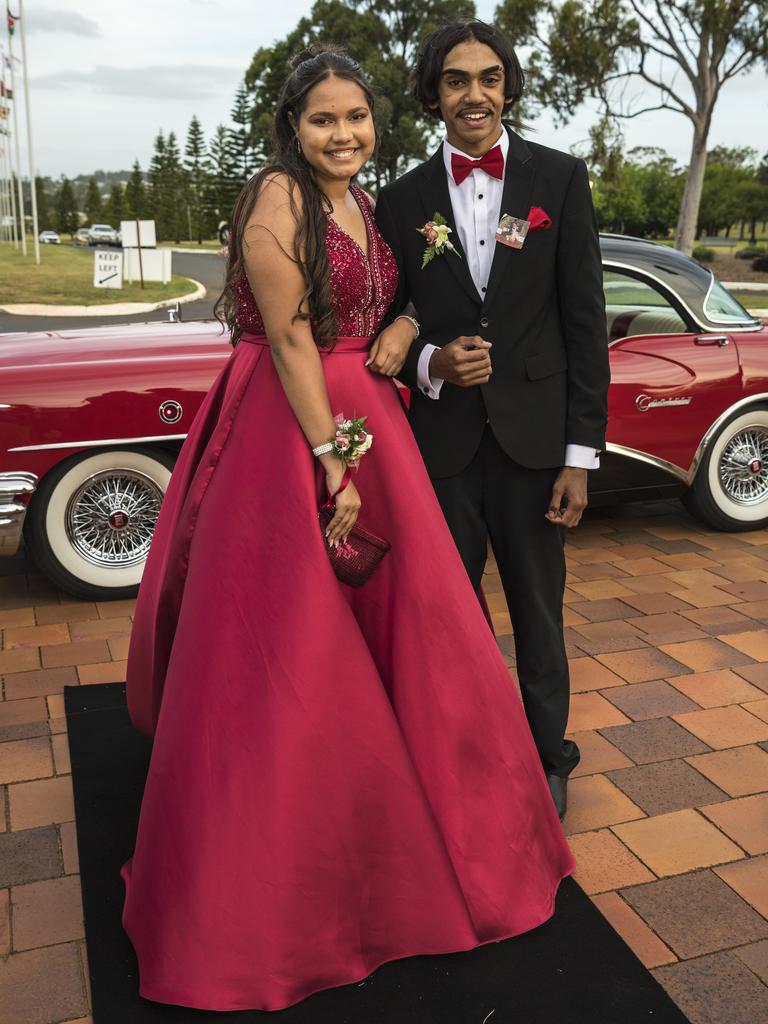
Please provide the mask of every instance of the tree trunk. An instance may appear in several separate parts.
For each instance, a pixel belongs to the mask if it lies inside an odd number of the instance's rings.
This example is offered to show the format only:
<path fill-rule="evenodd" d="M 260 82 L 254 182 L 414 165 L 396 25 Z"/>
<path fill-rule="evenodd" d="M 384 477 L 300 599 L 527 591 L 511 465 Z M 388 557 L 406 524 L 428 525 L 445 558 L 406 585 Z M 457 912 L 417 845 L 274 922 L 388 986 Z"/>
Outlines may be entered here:
<path fill-rule="evenodd" d="M 707 142 L 707 133 L 702 123 L 698 122 L 694 124 L 694 135 L 690 161 L 675 236 L 675 247 L 687 255 L 691 254 L 695 235 L 706 166 Z"/>
<path fill-rule="evenodd" d="M 745 221 L 742 219 L 740 222 L 740 229 L 739 240 L 743 240 L 744 236 L 745 225 Z"/>
<path fill-rule="evenodd" d="M 756 232 L 756 228 L 757 218 L 753 218 L 750 222 L 750 245 L 755 246 L 757 243 Z"/>

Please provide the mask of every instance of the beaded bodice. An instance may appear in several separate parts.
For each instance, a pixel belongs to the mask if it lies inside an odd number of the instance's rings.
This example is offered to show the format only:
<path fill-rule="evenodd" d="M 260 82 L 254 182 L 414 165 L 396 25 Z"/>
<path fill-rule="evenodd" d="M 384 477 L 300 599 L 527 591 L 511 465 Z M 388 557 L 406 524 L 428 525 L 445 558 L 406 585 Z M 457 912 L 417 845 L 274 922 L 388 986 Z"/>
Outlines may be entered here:
<path fill-rule="evenodd" d="M 328 218 L 326 241 L 332 285 L 336 304 L 338 337 L 369 337 L 375 334 L 393 299 L 397 285 L 398 270 L 394 256 L 379 232 L 367 196 L 359 186 L 352 185 L 350 189 L 361 210 L 365 222 L 367 239 L 367 254 L 363 252 L 357 242 L 340 227 L 332 217 Z M 237 323 L 243 330 L 257 334 L 265 334 L 264 325 L 247 280 L 244 275 L 237 287 L 238 301 Z"/>

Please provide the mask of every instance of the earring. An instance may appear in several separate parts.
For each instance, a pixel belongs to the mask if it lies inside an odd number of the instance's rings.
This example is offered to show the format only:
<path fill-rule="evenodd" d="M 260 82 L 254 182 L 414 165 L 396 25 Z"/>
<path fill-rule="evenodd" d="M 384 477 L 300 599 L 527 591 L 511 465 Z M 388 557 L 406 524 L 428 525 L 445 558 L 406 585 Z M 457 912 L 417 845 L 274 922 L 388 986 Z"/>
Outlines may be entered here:
<path fill-rule="evenodd" d="M 303 155 L 303 153 L 298 135 L 295 135 L 295 141 L 297 152 L 299 155 Z"/>

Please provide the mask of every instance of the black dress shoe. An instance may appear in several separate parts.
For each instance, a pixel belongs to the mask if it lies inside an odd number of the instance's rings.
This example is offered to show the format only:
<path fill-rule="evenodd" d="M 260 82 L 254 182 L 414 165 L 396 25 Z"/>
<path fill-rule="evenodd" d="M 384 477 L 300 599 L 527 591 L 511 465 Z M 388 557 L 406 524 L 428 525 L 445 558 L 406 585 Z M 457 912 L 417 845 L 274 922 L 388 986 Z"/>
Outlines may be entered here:
<path fill-rule="evenodd" d="M 562 821 L 566 813 L 567 807 L 567 777 L 562 777 L 552 774 L 547 774 L 547 779 L 552 797 L 560 819 Z"/>

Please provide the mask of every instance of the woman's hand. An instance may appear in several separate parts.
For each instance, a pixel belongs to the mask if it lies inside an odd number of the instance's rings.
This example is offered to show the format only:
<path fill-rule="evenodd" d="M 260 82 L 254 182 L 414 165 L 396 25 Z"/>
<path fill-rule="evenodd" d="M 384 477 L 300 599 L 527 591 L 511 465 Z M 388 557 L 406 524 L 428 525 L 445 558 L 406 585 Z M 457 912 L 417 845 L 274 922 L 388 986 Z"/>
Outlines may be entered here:
<path fill-rule="evenodd" d="M 361 500 L 355 485 L 350 481 L 343 491 L 337 493 L 343 478 L 345 467 L 341 461 L 337 460 L 337 465 L 326 472 L 326 486 L 330 496 L 335 495 L 335 501 L 336 511 L 326 530 L 326 537 L 332 546 L 336 546 L 340 543 L 345 543 L 349 534 L 357 519 L 361 505 Z"/>
<path fill-rule="evenodd" d="M 416 336 L 416 331 L 412 323 L 407 318 L 399 318 L 381 332 L 372 345 L 366 365 L 374 372 L 391 377 L 395 376 L 401 370 L 409 351 L 410 347 Z"/>

